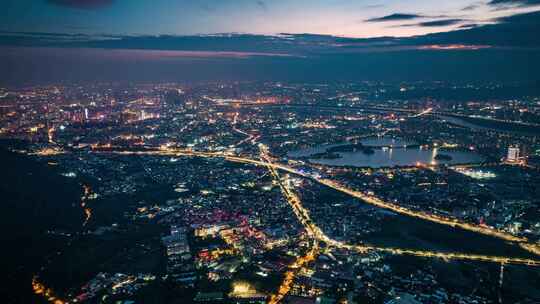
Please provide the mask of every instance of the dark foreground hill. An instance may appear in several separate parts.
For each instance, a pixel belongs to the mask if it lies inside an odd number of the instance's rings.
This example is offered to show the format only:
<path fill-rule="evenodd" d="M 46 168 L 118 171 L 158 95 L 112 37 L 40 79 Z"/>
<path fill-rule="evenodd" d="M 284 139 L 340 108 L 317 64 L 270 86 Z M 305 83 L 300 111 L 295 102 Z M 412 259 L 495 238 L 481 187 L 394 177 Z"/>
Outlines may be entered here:
<path fill-rule="evenodd" d="M 39 163 L 27 156 L 10 152 L 0 148 L 0 238 L 2 246 L 0 264 L 4 278 L 1 290 L 2 298 L 4 303 L 40 303 L 41 299 L 34 297 L 31 284 L 33 275 L 39 273 L 40 268 L 46 264 L 49 257 L 53 255 L 67 244 L 69 238 L 61 234 L 72 234 L 79 229 L 82 217 L 81 211 L 78 207 L 81 191 L 77 182 L 59 175 L 51 166 Z"/>

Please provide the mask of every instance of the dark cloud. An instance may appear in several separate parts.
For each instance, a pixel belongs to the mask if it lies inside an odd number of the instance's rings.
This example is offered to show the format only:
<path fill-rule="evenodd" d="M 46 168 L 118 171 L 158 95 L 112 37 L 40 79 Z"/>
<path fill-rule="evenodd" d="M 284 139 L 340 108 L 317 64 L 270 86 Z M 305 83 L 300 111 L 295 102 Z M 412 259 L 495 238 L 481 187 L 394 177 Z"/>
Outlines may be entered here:
<path fill-rule="evenodd" d="M 47 2 L 55 5 L 73 8 L 82 9 L 95 9 L 105 7 L 111 5 L 113 2 L 113 0 L 46 0 Z"/>
<path fill-rule="evenodd" d="M 440 27 L 454 25 L 465 21 L 467 20 L 461 19 L 443 19 L 439 20 L 429 21 L 412 24 L 402 25 L 405 26 L 410 26 L 429 27 Z"/>
<path fill-rule="evenodd" d="M 381 17 L 373 18 L 366 20 L 368 22 L 379 22 L 394 21 L 407 20 L 411 20 L 421 18 L 425 17 L 424 16 L 416 14 L 410 14 L 396 13 L 394 14 L 393 14 Z"/>
<path fill-rule="evenodd" d="M 536 48 L 540 47 L 540 17 L 540 11 L 519 14 L 497 19 L 496 24 L 492 24 L 474 27 L 469 29 L 424 35 L 425 36 L 414 37 L 407 39 L 405 43 L 424 44 L 455 44 L 478 45 L 487 45 L 503 47 Z"/>
<path fill-rule="evenodd" d="M 480 4 L 473 4 L 469 5 L 461 9 L 463 11 L 469 11 L 474 10 L 480 7 Z"/>
<path fill-rule="evenodd" d="M 266 2 L 262 0 L 257 0 L 256 3 L 256 5 L 260 8 L 265 11 L 269 10 L 268 9 Z"/>
<path fill-rule="evenodd" d="M 59 33 L 39 32 L 17 31 L 1 31 L 0 29 L 0 34 L 5 35 L 18 35 L 22 36 L 39 37 L 89 37 L 89 35 L 85 34 L 81 34 L 79 33 L 75 34 Z"/>
<path fill-rule="evenodd" d="M 468 29 L 477 27 L 481 26 L 481 25 L 473 23 L 465 23 L 467 24 L 460 25 L 459 28 L 462 29 Z"/>
<path fill-rule="evenodd" d="M 188 80 L 229 79 L 318 81 L 366 79 L 403 80 L 496 80 L 500 81 L 527 80 L 539 80 L 540 72 L 540 12 L 532 12 L 493 20 L 494 24 L 485 25 L 433 34 L 410 37 L 351 38 L 306 34 L 282 34 L 275 36 L 234 34 L 193 36 L 129 36 L 101 37 L 32 32 L 0 32 L 0 65 L 9 73 L 0 73 L 0 83 L 11 81 L 45 81 L 73 79 L 148 80 Z M 474 24 L 463 22 L 469 26 Z"/>
<path fill-rule="evenodd" d="M 500 6 L 527 6 L 540 5 L 540 0 L 491 0 L 492 1 L 488 2 L 489 5 Z"/>
<path fill-rule="evenodd" d="M 419 48 L 423 46 L 437 45 L 442 46 L 448 45 L 481 46 L 507 48 L 540 48 L 540 12 L 532 12 L 492 20 L 494 24 L 482 25 L 463 19 L 441 19 L 398 26 L 425 26 L 429 27 L 455 25 L 460 29 L 451 31 L 411 37 L 403 37 L 351 38 L 309 34 L 291 34 L 283 33 L 276 36 L 239 34 L 208 35 L 196 36 L 176 36 L 168 35 L 154 36 L 134 35 L 130 36 L 114 35 L 95 35 L 63 34 L 32 32 L 0 32 L 0 45 L 9 46 L 41 46 L 73 48 L 132 49 L 198 51 L 274 53 L 308 56 L 335 53 L 346 53 L 376 51 L 392 51 Z"/>

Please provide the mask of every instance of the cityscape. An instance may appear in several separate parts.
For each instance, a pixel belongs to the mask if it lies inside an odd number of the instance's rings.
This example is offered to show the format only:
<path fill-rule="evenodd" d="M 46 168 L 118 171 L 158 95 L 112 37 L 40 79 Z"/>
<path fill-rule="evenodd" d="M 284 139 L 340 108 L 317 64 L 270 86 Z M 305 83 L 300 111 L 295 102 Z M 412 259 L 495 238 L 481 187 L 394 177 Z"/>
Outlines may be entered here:
<path fill-rule="evenodd" d="M 153 9 L 145 1 L 7 1 L 0 33 L 0 129 L 3 265 L 7 278 L 2 287 L 3 302 L 57 304 L 88 303 L 146 303 L 429 304 L 446 303 L 465 304 L 540 303 L 540 79 L 538 75 L 540 7 L 536 1 L 460 1 L 458 6 L 424 4 L 419 1 L 396 4 L 363 3 L 357 18 L 342 10 L 359 4 L 326 2 L 304 4 L 305 16 L 334 16 L 342 19 L 290 21 L 302 10 L 297 2 L 266 1 L 188 4 L 157 1 Z M 157 19 L 150 22 L 130 19 L 144 9 Z M 187 19 L 170 24 L 169 14 Z M 215 15 L 223 13 L 232 18 L 223 21 Z M 217 34 L 220 27 L 231 33 Z M 234 20 L 240 12 L 245 21 Z"/>

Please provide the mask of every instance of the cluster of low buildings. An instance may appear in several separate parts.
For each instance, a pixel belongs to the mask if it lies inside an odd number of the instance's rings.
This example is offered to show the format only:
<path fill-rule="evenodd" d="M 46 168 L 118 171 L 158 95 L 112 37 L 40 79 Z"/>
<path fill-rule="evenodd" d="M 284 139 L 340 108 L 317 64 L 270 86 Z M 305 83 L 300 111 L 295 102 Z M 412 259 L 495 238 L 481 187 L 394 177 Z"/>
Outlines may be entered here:
<path fill-rule="evenodd" d="M 140 289 L 156 279 L 156 276 L 151 274 L 140 274 L 132 275 L 121 273 L 98 273 L 96 276 L 81 287 L 80 292 L 73 300 L 74 303 L 93 301 L 101 298 L 101 300 L 108 298 L 108 297 L 113 298 L 118 295 L 124 296 L 131 296 L 137 293 Z"/>

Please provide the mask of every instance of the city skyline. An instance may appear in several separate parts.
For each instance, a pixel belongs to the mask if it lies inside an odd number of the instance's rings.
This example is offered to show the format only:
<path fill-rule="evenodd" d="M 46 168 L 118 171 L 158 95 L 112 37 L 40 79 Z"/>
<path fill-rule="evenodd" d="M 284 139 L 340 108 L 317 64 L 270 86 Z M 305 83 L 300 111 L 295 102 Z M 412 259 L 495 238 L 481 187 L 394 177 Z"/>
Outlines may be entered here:
<path fill-rule="evenodd" d="M 4 0 L 0 6 L 0 236 L 3 246 L 0 263 L 8 282 L 2 285 L 2 301 L 10 304 L 415 304 L 540 304 L 540 4 L 540 0 L 313 0 Z"/>
<path fill-rule="evenodd" d="M 344 82 L 302 83 L 282 81 L 205 82 L 68 82 L 0 88 L 0 158 L 7 173 L 1 175 L 0 192 L 7 202 L 1 214 L 9 249 L 3 254 L 16 262 L 6 267 L 11 280 L 9 297 L 23 302 L 56 304 L 131 301 L 146 303 L 298 303 L 339 302 L 380 304 L 403 303 L 533 303 L 540 298 L 540 291 L 534 282 L 540 278 L 540 212 L 537 186 L 540 181 L 540 92 L 530 89 L 527 84 L 427 82 Z"/>

